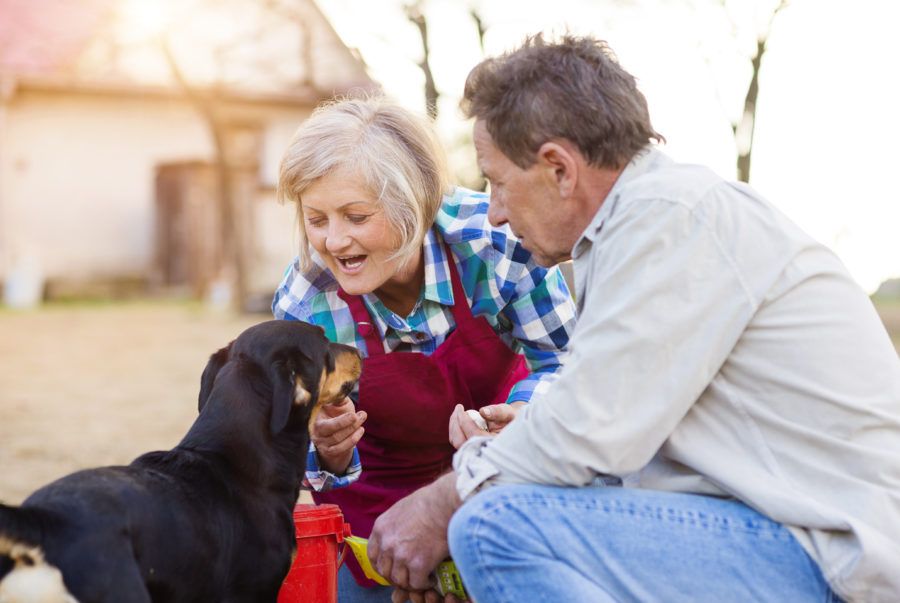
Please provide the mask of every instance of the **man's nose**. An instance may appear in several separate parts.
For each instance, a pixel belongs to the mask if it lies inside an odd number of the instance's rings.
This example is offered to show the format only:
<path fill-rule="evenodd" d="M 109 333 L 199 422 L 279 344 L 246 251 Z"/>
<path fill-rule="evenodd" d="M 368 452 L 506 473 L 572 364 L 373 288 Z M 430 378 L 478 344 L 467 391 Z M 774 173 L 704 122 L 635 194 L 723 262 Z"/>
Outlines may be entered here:
<path fill-rule="evenodd" d="M 489 203 L 488 214 L 488 220 L 492 226 L 497 227 L 507 223 L 508 219 L 505 210 L 502 205 L 502 203 L 496 200 L 492 197 Z"/>

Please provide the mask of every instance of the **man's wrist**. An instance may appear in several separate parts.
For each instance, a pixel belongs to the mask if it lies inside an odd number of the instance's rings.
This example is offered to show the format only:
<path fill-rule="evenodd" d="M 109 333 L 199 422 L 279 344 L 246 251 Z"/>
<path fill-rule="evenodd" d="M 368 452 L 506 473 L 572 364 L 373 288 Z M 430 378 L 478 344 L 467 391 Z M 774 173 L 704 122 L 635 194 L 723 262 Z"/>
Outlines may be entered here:
<path fill-rule="evenodd" d="M 460 501 L 464 501 L 470 496 L 481 489 L 492 484 L 494 479 L 499 473 L 499 469 L 482 456 L 482 449 L 492 441 L 492 437 L 474 437 L 466 441 L 455 454 L 453 460 L 453 466 L 456 476 L 455 485 L 456 493 Z"/>

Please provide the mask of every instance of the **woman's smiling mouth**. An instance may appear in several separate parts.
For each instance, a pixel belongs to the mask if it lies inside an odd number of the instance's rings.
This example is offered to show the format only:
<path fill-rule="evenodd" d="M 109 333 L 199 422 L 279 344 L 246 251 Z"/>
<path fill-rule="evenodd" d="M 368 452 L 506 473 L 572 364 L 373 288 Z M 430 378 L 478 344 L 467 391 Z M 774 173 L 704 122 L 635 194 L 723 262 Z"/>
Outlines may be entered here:
<path fill-rule="evenodd" d="M 361 269 L 367 258 L 367 255 L 354 255 L 350 256 L 334 256 L 343 273 L 353 273 L 357 272 Z"/>

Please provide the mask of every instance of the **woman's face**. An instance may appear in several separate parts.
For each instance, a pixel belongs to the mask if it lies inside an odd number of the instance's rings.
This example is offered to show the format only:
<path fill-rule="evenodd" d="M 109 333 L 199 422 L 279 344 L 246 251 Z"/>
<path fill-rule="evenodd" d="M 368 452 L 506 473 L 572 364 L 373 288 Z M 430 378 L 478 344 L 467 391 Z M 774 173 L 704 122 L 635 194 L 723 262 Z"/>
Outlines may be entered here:
<path fill-rule="evenodd" d="M 308 240 L 337 279 L 342 289 L 353 296 L 374 292 L 398 276 L 399 260 L 389 258 L 400 246 L 399 234 L 388 221 L 381 204 L 363 185 L 359 178 L 338 170 L 318 179 L 302 193 L 302 220 Z"/>

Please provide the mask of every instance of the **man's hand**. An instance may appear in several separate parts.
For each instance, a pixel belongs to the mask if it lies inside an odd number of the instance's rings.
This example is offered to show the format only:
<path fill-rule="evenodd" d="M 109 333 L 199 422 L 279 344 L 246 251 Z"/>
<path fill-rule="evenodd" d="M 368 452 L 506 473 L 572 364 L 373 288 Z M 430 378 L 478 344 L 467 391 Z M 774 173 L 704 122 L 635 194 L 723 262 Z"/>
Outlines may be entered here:
<path fill-rule="evenodd" d="M 353 449 L 362 437 L 364 432 L 362 425 L 367 416 L 365 411 L 355 412 L 352 400 L 348 397 L 339 404 L 324 405 L 317 414 L 315 421 L 310 430 L 310 437 L 316 448 L 321 468 L 332 473 L 340 475 L 346 472 L 352 458 Z"/>
<path fill-rule="evenodd" d="M 420 597 L 418 601 L 441 600 L 424 598 L 433 586 L 431 574 L 440 562 L 448 557 L 447 528 L 452 515 L 461 504 L 455 485 L 456 477 L 455 472 L 449 472 L 433 483 L 414 492 L 396 503 L 376 520 L 368 542 L 368 554 L 378 572 L 410 597 Z"/>
<path fill-rule="evenodd" d="M 457 405 L 451 415 L 449 426 L 449 441 L 457 449 L 471 437 L 480 436 L 495 435 L 514 419 L 518 411 L 527 403 L 520 401 L 508 404 L 504 403 L 486 406 L 480 409 L 480 413 L 487 423 L 489 431 L 481 430 L 468 415 L 462 405 Z"/>

